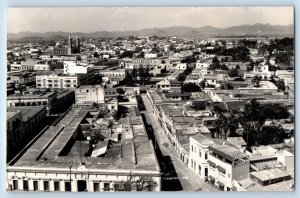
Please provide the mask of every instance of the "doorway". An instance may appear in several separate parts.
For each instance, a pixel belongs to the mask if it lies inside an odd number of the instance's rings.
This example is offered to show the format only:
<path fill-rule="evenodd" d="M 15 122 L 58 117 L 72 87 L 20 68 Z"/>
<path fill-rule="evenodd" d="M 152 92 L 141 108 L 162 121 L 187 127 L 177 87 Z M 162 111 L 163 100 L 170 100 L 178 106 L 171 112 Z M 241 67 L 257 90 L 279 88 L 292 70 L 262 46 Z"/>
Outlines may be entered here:
<path fill-rule="evenodd" d="M 78 192 L 82 192 L 87 191 L 86 185 L 86 181 L 84 180 L 78 180 L 77 183 L 78 188 Z"/>

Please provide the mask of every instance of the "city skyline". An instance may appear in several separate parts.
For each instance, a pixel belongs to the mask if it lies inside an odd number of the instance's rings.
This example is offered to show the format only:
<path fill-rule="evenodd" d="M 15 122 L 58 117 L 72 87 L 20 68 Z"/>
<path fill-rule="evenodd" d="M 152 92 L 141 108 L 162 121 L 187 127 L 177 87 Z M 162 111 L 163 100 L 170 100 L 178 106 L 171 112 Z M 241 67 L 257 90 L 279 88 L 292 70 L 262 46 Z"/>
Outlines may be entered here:
<path fill-rule="evenodd" d="M 159 8 L 152 7 L 110 8 L 91 7 L 89 8 L 8 8 L 8 33 L 31 32 L 40 32 L 42 33 L 55 31 L 72 32 L 80 32 L 89 33 L 97 31 L 132 31 L 150 28 L 163 28 L 177 26 L 185 26 L 195 28 L 210 26 L 218 28 L 227 28 L 232 26 L 247 25 L 252 25 L 256 23 L 278 25 L 294 25 L 294 12 L 293 7 L 191 7 L 181 8 L 177 7 Z M 59 20 L 63 17 L 66 20 Z M 280 18 L 276 17 L 280 14 Z M 164 20 L 160 20 L 163 16 Z M 73 25 L 79 23 L 81 25 Z M 158 19 L 161 22 L 157 23 Z M 44 24 L 47 20 L 47 25 Z M 97 20 L 90 20 L 94 18 Z"/>

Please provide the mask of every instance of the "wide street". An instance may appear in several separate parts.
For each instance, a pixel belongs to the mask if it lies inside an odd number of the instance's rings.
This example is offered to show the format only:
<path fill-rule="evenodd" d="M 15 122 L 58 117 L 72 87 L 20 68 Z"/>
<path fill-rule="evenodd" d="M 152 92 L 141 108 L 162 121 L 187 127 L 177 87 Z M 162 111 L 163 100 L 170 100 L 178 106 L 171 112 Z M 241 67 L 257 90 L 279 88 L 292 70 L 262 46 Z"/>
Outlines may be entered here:
<path fill-rule="evenodd" d="M 218 191 L 217 189 L 206 182 L 202 178 L 189 168 L 187 164 L 182 161 L 167 137 L 160 125 L 156 117 L 154 116 L 152 107 L 147 95 L 143 94 L 141 96 L 143 100 L 146 109 L 147 110 L 143 112 L 146 118 L 147 123 L 151 125 L 154 132 L 154 134 L 163 156 L 170 156 L 171 159 L 181 184 L 184 191 L 194 191 L 198 190 L 207 191 Z"/>

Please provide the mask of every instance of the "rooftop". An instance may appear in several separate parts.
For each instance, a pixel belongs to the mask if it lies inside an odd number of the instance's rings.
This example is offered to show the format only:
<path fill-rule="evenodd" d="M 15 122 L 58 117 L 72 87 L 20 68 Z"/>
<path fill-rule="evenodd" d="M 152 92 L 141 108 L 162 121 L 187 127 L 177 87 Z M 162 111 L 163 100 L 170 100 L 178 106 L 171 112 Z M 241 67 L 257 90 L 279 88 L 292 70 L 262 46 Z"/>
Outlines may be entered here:
<path fill-rule="evenodd" d="M 250 174 L 256 178 L 257 178 L 262 181 L 265 181 L 277 179 L 285 177 L 289 177 L 290 175 L 286 172 L 278 168 L 274 168 L 272 169 L 268 169 L 259 171 L 251 172 Z"/>
<path fill-rule="evenodd" d="M 238 149 L 234 147 L 229 145 L 219 144 L 216 144 L 209 146 L 209 150 L 210 150 L 219 155 L 231 161 L 233 161 L 239 159 L 247 158 L 248 160 L 248 155 L 247 155 L 244 153 L 243 153 Z"/>
<path fill-rule="evenodd" d="M 214 141 L 206 136 L 199 133 L 190 137 L 192 138 L 198 142 L 202 145 L 204 145 L 208 146 L 215 143 L 214 142 Z"/>
<path fill-rule="evenodd" d="M 8 107 L 7 110 L 7 116 L 11 116 L 16 114 L 17 112 L 21 112 L 22 117 L 24 122 L 28 121 L 31 117 L 33 117 L 41 111 L 47 108 L 44 106 L 18 106 L 14 107 Z M 9 119 L 8 117 L 7 119 Z"/>
<path fill-rule="evenodd" d="M 277 183 L 268 185 L 267 186 L 263 186 L 250 179 L 246 179 L 246 180 L 239 181 L 240 186 L 242 186 L 245 190 L 250 191 L 270 191 L 274 192 L 279 191 L 293 191 L 294 189 L 294 185 L 295 181 L 294 180 L 290 180 Z"/>
<path fill-rule="evenodd" d="M 88 117 L 93 117 L 90 113 L 91 110 L 76 107 L 70 110 L 56 126 L 51 126 L 45 131 L 41 135 L 27 150 L 17 161 L 13 161 L 9 164 L 9 168 L 13 169 L 14 167 L 23 168 L 28 168 L 33 167 L 38 168 L 67 169 L 77 163 L 83 162 L 89 171 L 104 171 L 127 170 L 160 171 L 159 168 L 154 151 L 153 146 L 146 133 L 143 123 L 138 122 L 139 125 L 134 125 L 135 127 L 131 128 L 129 136 L 123 138 L 119 141 L 116 142 L 111 139 L 109 144 L 102 145 L 102 140 L 97 146 L 94 155 L 86 155 L 89 151 L 89 142 L 86 140 L 78 140 L 78 134 L 81 129 L 81 123 L 88 123 L 85 119 L 92 120 Z M 88 126 L 84 128 L 88 130 Z M 105 148 L 102 152 L 101 148 Z M 135 121 L 140 119 L 134 119 Z"/>

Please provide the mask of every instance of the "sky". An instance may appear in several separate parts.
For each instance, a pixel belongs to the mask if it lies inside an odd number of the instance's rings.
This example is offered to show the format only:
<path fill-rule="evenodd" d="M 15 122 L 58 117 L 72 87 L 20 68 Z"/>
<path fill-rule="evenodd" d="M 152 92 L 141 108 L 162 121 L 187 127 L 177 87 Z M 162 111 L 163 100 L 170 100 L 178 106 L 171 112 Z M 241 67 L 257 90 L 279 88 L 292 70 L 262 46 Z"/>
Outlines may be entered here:
<path fill-rule="evenodd" d="M 118 31 L 137 30 L 145 28 L 180 26 L 200 27 L 207 26 L 212 26 L 222 28 L 238 25 L 261 23 L 267 23 L 275 25 L 285 25 L 294 24 L 294 12 L 293 7 L 167 7 L 152 7 L 144 8 L 140 7 L 130 8 L 113 7 L 109 8 L 99 7 L 69 8 L 59 8 L 8 8 L 8 33 L 15 33 L 27 31 L 36 32 L 62 31 L 67 32 L 81 32 L 110 31 Z"/>

